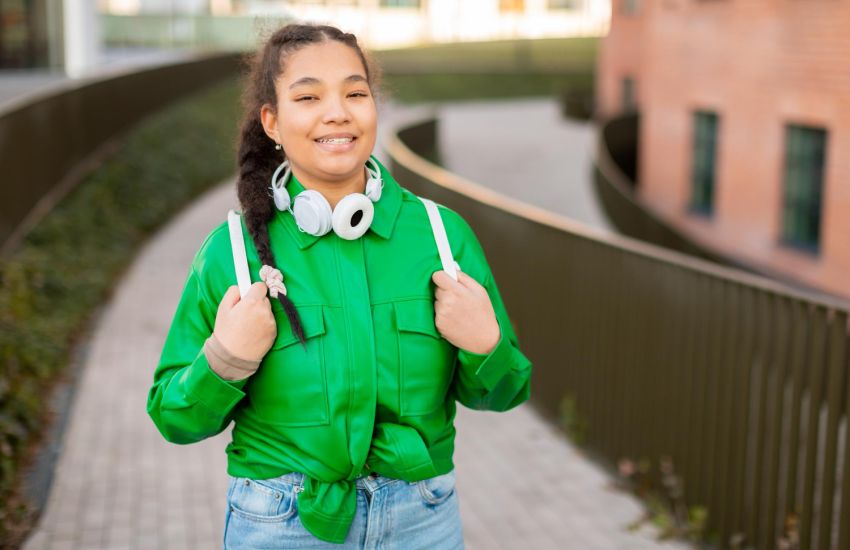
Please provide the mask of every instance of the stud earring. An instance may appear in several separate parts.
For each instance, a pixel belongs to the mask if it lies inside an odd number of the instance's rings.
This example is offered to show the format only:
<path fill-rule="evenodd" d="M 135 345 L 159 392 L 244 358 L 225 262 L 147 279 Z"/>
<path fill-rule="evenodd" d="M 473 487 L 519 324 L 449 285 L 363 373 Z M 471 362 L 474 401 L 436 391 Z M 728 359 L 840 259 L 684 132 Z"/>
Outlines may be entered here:
<path fill-rule="evenodd" d="M 276 143 L 275 148 L 277 150 L 282 150 L 282 145 L 280 143 Z"/>

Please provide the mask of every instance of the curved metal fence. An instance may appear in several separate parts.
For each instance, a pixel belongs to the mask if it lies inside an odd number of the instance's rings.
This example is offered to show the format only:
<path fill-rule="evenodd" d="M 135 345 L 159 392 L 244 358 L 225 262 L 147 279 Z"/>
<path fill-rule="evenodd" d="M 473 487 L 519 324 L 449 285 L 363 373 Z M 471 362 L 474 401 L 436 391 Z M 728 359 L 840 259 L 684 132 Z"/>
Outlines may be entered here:
<path fill-rule="evenodd" d="M 415 152 L 436 150 L 434 120 L 403 129 L 388 145 L 394 172 L 403 185 L 460 212 L 474 229 L 486 251 L 523 348 L 535 364 L 531 401 L 551 418 L 564 421 L 572 434 L 582 436 L 588 449 L 610 466 L 624 458 L 660 463 L 680 481 L 686 504 L 706 507 L 708 514 L 707 530 L 726 548 L 735 538 L 742 548 L 776 548 L 781 540 L 800 540 L 799 548 L 850 549 L 850 366 L 848 362 L 848 303 L 793 289 L 780 283 L 627 238 L 603 236 L 572 221 L 508 198 L 442 169 Z"/>
<path fill-rule="evenodd" d="M 188 93 L 237 73 L 240 56 L 235 54 L 193 56 L 185 61 L 87 79 L 67 81 L 45 93 L 32 95 L 0 110 L 0 238 L 3 255 L 14 248 L 20 237 L 84 176 L 109 149 L 110 140 L 150 113 Z"/>

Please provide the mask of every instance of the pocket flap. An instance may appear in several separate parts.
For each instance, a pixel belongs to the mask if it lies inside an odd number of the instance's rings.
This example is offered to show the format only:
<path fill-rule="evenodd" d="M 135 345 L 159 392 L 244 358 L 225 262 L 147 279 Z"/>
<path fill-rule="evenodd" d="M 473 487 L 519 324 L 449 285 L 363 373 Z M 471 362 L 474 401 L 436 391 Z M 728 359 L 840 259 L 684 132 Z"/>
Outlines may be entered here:
<path fill-rule="evenodd" d="M 306 340 L 326 332 L 322 305 L 295 307 L 299 315 Z M 274 343 L 271 349 L 279 349 L 290 345 L 299 341 L 292 330 L 288 317 L 283 309 L 274 312 L 277 325 L 277 335 Z"/>
<path fill-rule="evenodd" d="M 396 320 L 396 325 L 399 331 L 414 332 L 425 334 L 437 338 L 441 337 L 435 325 L 435 314 L 433 302 L 427 299 L 402 301 L 394 303 L 394 307 Z"/>

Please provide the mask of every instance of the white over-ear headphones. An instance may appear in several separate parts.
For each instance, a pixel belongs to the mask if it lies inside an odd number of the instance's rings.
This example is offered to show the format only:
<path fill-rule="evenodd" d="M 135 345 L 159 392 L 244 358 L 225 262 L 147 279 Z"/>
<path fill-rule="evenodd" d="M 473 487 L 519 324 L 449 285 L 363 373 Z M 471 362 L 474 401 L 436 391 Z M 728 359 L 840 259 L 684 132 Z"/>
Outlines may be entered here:
<path fill-rule="evenodd" d="M 277 168 L 271 179 L 271 188 L 276 207 L 281 211 L 288 210 L 292 213 L 299 228 L 306 233 L 320 237 L 332 229 L 341 238 L 349 240 L 357 239 L 364 234 L 369 227 L 374 217 L 374 203 L 380 199 L 383 185 L 380 169 L 376 160 L 371 155 L 366 165 L 368 176 L 364 194 L 353 193 L 346 196 L 337 203 L 333 210 L 323 195 L 318 191 L 307 189 L 300 193 L 292 201 L 286 188 L 291 172 L 287 159 Z M 282 171 L 284 176 L 278 178 Z"/>

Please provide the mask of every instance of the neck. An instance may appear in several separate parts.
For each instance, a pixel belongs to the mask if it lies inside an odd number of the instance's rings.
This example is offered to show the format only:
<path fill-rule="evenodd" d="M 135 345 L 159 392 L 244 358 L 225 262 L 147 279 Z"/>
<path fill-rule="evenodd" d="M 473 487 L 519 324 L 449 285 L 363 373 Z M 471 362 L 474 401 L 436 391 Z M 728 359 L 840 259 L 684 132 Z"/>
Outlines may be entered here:
<path fill-rule="evenodd" d="M 349 178 L 331 181 L 321 180 L 315 178 L 301 177 L 293 167 L 293 173 L 305 189 L 310 189 L 320 192 L 328 202 L 331 208 L 335 208 L 337 203 L 346 196 L 353 193 L 365 193 L 366 173 L 365 167 L 362 171 Z"/>

